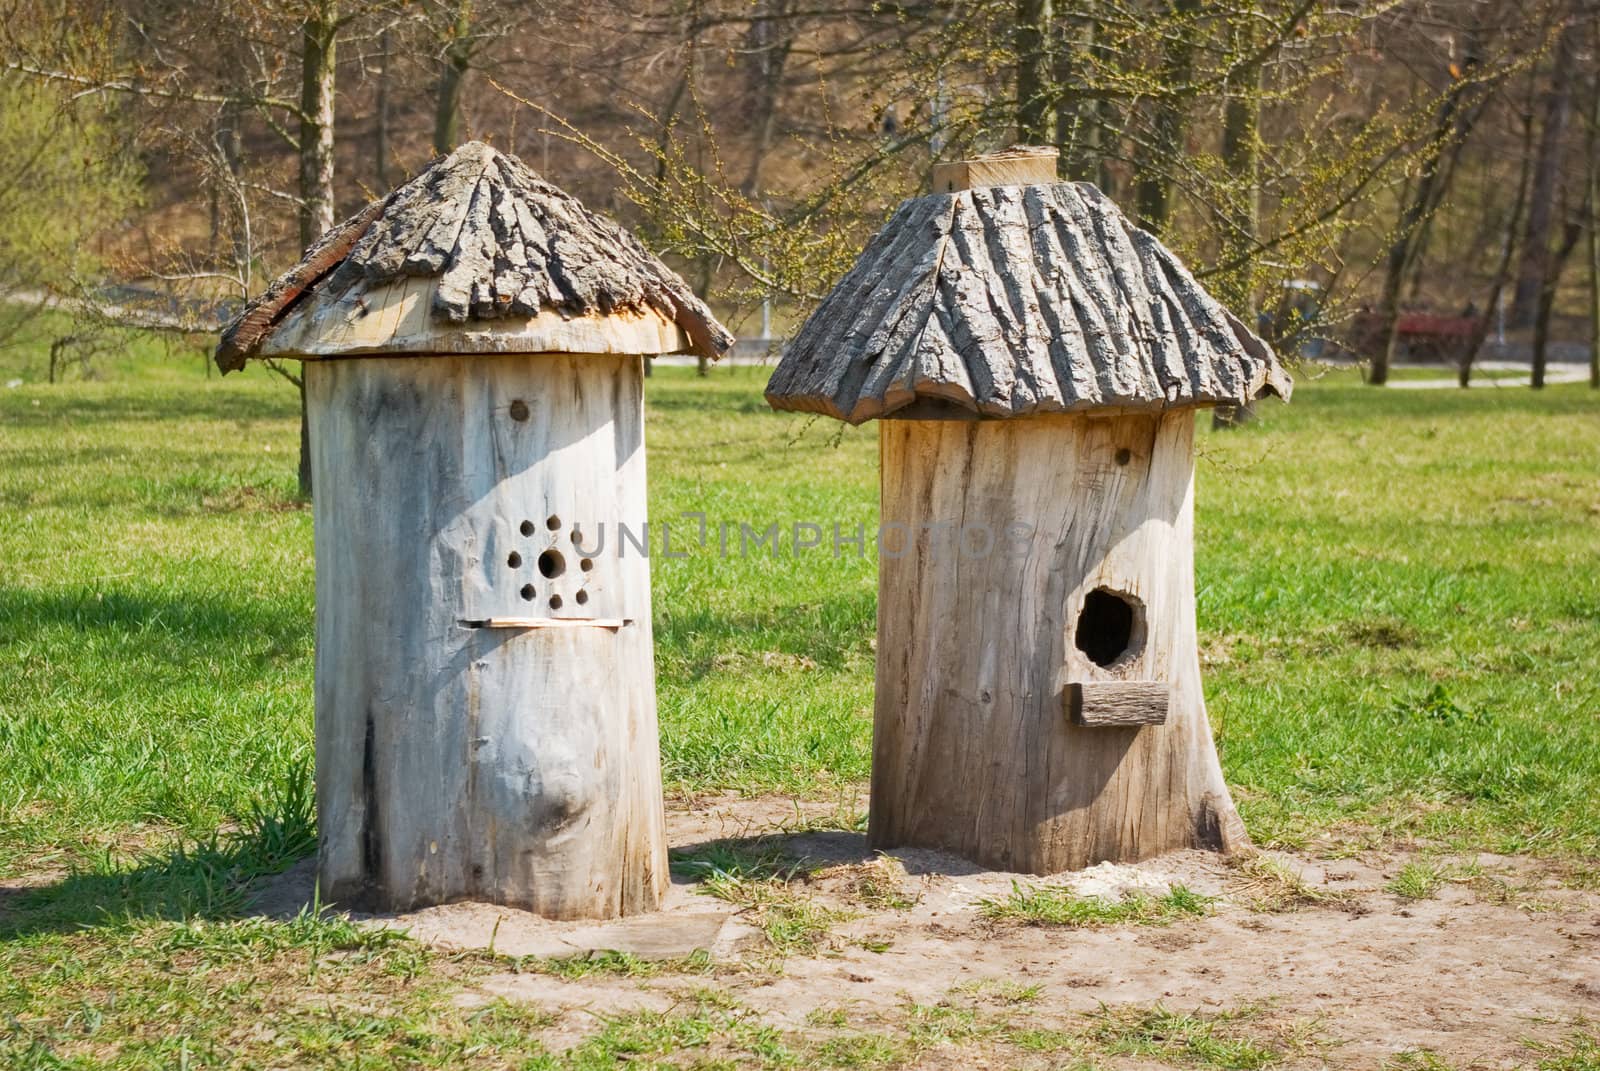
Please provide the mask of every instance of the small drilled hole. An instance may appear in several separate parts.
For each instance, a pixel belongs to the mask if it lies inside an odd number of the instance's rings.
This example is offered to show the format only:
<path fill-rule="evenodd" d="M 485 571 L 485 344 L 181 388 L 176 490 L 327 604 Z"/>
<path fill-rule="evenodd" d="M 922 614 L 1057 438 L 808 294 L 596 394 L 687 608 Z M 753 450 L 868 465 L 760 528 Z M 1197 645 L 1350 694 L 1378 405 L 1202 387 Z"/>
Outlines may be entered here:
<path fill-rule="evenodd" d="M 571 540 L 574 545 L 580 545 L 583 538 L 580 526 L 575 525 L 572 530 L 571 535 Z"/>
<path fill-rule="evenodd" d="M 584 606 L 588 601 L 588 593 L 584 590 L 580 590 L 575 597 L 577 603 Z"/>
<path fill-rule="evenodd" d="M 561 522 L 559 517 L 555 515 L 550 515 L 546 521 L 546 527 L 553 532 L 559 530 L 561 526 Z"/>
<path fill-rule="evenodd" d="M 524 400 L 518 399 L 511 402 L 509 409 L 509 414 L 513 420 L 521 422 L 525 421 L 529 418 L 530 412 L 528 405 Z"/>
<path fill-rule="evenodd" d="M 531 584 L 526 584 L 520 590 L 520 594 L 523 599 L 527 601 L 532 601 L 536 595 L 535 587 Z"/>
<path fill-rule="evenodd" d="M 514 551 L 507 556 L 507 564 L 510 568 L 515 569 L 520 568 L 523 562 L 522 556 L 518 552 Z"/>
<path fill-rule="evenodd" d="M 537 563 L 539 571 L 545 578 L 555 578 L 561 576 L 565 569 L 565 561 L 560 552 L 552 548 L 541 553 Z"/>
<path fill-rule="evenodd" d="M 589 558 L 582 558 L 580 561 L 580 569 L 584 572 L 588 572 L 592 570 L 593 566 L 593 561 Z"/>
<path fill-rule="evenodd" d="M 552 610 L 557 610 L 562 607 L 563 601 L 559 594 L 555 594 L 550 596 L 548 604 Z"/>
<path fill-rule="evenodd" d="M 525 520 L 520 523 L 519 529 L 520 533 L 525 537 L 533 535 L 536 529 L 534 524 L 529 520 Z"/>
<path fill-rule="evenodd" d="M 1119 466 L 1125 466 L 1131 461 L 1132 455 L 1131 449 L 1123 448 L 1118 450 L 1115 456 L 1115 463 Z"/>

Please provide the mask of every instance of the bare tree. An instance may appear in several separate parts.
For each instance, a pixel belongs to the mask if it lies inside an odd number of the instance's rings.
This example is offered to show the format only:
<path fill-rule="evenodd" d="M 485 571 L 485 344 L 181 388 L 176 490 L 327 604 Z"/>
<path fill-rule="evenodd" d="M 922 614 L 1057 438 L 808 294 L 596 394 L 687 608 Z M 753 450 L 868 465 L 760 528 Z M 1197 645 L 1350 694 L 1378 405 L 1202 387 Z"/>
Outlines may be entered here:
<path fill-rule="evenodd" d="M 1566 21 L 1558 32 L 1545 96 L 1539 142 L 1534 165 L 1530 200 L 1521 247 L 1522 251 L 1511 308 L 1510 323 L 1513 328 L 1524 328 L 1533 324 L 1538 313 L 1538 305 L 1552 268 L 1550 240 L 1557 186 L 1560 179 L 1572 102 L 1572 83 L 1578 58 L 1577 27 L 1575 21 Z"/>

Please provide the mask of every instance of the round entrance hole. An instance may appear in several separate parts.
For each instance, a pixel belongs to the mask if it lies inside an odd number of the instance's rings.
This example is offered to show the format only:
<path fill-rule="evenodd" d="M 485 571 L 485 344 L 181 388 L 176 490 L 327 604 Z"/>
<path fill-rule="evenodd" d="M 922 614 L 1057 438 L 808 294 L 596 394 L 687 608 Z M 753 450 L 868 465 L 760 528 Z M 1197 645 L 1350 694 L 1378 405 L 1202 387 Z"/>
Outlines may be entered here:
<path fill-rule="evenodd" d="M 565 560 L 559 551 L 552 548 L 546 550 L 540 554 L 537 563 L 539 571 L 544 577 L 551 579 L 561 576 L 565 569 Z"/>
<path fill-rule="evenodd" d="M 1095 664 L 1102 667 L 1110 667 L 1129 654 L 1143 638 L 1142 606 L 1130 596 L 1104 588 L 1098 588 L 1088 593 L 1079 614 L 1075 631 L 1075 645 Z"/>

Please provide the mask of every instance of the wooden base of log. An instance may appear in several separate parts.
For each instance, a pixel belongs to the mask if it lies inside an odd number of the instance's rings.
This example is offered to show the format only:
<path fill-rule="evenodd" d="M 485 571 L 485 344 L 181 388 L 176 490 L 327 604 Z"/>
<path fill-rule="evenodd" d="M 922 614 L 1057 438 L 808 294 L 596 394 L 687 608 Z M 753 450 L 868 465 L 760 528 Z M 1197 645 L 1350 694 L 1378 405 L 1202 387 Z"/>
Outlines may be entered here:
<path fill-rule="evenodd" d="M 998 421 L 884 420 L 880 425 L 883 545 L 880 555 L 876 710 L 869 840 L 874 847 L 918 846 L 946 850 L 991 867 L 1042 875 L 1109 861 L 1132 862 L 1178 848 L 1239 849 L 1249 844 L 1221 773 L 1209 728 L 1199 676 L 1193 588 L 1193 409 L 1114 417 L 1044 416 Z"/>
<path fill-rule="evenodd" d="M 655 909 L 668 883 L 655 705 L 648 560 L 619 552 L 617 524 L 639 534 L 646 516 L 641 357 L 540 355 L 491 357 L 380 357 L 307 362 L 304 375 L 311 402 L 317 576 L 316 738 L 320 892 L 326 901 L 389 912 L 471 898 L 516 906 L 552 919 L 612 917 Z"/>

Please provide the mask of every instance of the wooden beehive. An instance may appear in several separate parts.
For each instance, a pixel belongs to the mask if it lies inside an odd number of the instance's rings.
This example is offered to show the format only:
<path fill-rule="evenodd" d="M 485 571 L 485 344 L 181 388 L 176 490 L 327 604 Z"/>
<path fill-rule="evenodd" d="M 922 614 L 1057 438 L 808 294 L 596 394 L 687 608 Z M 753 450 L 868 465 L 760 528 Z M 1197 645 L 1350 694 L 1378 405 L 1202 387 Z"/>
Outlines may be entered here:
<path fill-rule="evenodd" d="M 642 364 L 649 355 L 694 350 L 716 358 L 733 340 L 683 282 L 626 233 L 502 153 L 472 142 L 330 232 L 226 331 L 216 359 L 226 372 L 254 357 L 303 360 L 313 469 L 317 605 L 316 740 L 320 889 L 325 900 L 390 911 L 471 898 L 518 906 L 551 918 L 608 917 L 654 909 L 667 884 L 647 559 L 623 552 L 623 528 L 640 537 L 646 518 Z"/>
<path fill-rule="evenodd" d="M 766 392 L 774 408 L 823 413 L 854 424 L 880 418 L 881 532 L 875 727 L 869 837 L 875 847 L 938 847 L 999 868 L 1046 874 L 1107 860 L 1132 861 L 1184 846 L 1235 847 L 1246 839 L 1217 761 L 1201 690 L 1195 630 L 1193 566 L 1193 439 L 1196 408 L 1289 393 L 1292 386 L 1271 351 L 1202 289 L 1171 253 L 1091 185 L 1055 183 L 1053 152 L 1012 151 L 992 166 L 982 159 L 939 171 L 936 193 L 904 203 L 787 347 Z"/>

